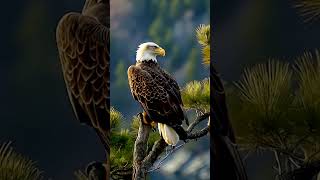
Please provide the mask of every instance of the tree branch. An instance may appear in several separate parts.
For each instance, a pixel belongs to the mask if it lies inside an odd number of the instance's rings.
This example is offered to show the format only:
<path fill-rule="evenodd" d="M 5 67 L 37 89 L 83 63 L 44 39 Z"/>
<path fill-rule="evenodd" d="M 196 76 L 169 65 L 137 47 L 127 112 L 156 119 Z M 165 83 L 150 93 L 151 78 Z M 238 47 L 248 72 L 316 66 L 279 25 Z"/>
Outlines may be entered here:
<path fill-rule="evenodd" d="M 209 131 L 209 127 L 206 127 L 197 132 L 194 133 L 190 132 L 192 133 L 188 133 L 187 139 L 191 139 L 189 140 L 193 139 L 197 139 L 206 135 L 206 133 L 207 135 Z"/>
<path fill-rule="evenodd" d="M 143 124 L 141 116 L 139 116 L 141 120 L 140 123 L 138 134 L 137 138 L 136 138 L 133 155 L 133 174 L 132 178 L 135 180 L 142 179 L 146 179 L 146 170 L 145 166 L 143 162 L 146 152 L 149 135 L 151 128 L 151 126 Z"/>
<path fill-rule="evenodd" d="M 281 176 L 282 172 L 281 164 L 279 158 L 278 153 L 275 149 L 274 152 L 273 150 L 274 154 L 277 164 L 278 168 L 277 169 L 279 175 Z"/>
<path fill-rule="evenodd" d="M 140 120 L 140 124 L 137 138 L 135 142 L 134 154 L 133 159 L 133 170 L 132 179 L 137 180 L 146 179 L 146 176 L 149 171 L 148 171 L 153 165 L 164 151 L 167 146 L 168 146 L 164 140 L 162 138 L 154 143 L 154 144 L 151 151 L 147 154 L 146 155 L 147 146 L 149 135 L 151 128 L 151 126 L 143 124 L 142 121 L 143 116 L 139 116 Z M 203 121 L 209 117 L 209 113 L 206 113 L 200 116 L 199 116 L 191 123 L 187 129 L 187 140 L 197 139 L 202 137 L 208 134 L 209 128 L 208 126 L 198 131 L 194 131 L 195 127 L 201 123 Z"/>
<path fill-rule="evenodd" d="M 193 131 L 194 128 L 201 122 L 209 117 L 210 113 L 206 113 L 202 115 L 197 117 L 195 121 L 191 123 L 187 129 L 187 133 L 191 133 L 189 132 Z"/>
<path fill-rule="evenodd" d="M 160 168 L 163 163 L 169 156 L 182 147 L 187 143 L 183 143 L 183 144 L 178 145 L 180 146 L 175 147 L 168 152 L 166 152 L 166 155 L 160 159 L 159 158 L 159 162 L 157 166 L 153 168 L 149 168 L 148 172 L 150 172 L 160 169 Z"/>
<path fill-rule="evenodd" d="M 167 146 L 167 145 L 163 138 L 162 138 L 159 140 L 154 144 L 152 149 L 148 155 L 145 159 L 144 162 L 145 166 L 149 167 L 153 167 L 152 166 L 157 159 L 161 154 L 163 151 Z"/>
<path fill-rule="evenodd" d="M 163 138 L 160 139 L 153 144 L 152 148 L 148 153 L 148 147 L 147 147 L 150 131 L 151 133 L 151 126 L 143 123 L 143 117 L 140 112 L 138 116 L 140 120 L 139 123 L 139 128 L 136 140 L 134 146 L 133 159 L 132 168 L 125 167 L 116 169 L 111 172 L 113 179 L 124 179 L 124 177 L 130 177 L 130 174 L 133 180 L 145 180 L 148 173 L 160 168 L 165 159 L 182 147 L 184 144 L 174 148 L 162 159 L 160 161 L 156 168 L 152 168 L 161 155 L 165 150 L 168 145 L 166 143 Z M 200 130 L 195 130 L 196 126 L 198 126 L 201 122 L 209 118 L 209 112 L 201 115 L 196 117 L 196 118 L 188 127 L 186 131 L 187 135 L 186 141 L 200 138 L 208 134 L 209 130 L 209 124 L 205 127 Z"/>

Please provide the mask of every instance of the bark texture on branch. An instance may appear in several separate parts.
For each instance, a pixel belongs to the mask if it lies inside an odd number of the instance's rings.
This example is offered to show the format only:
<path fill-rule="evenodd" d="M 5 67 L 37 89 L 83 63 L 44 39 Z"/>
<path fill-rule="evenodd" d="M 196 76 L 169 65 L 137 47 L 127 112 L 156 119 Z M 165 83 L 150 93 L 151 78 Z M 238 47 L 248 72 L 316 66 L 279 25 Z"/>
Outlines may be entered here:
<path fill-rule="evenodd" d="M 135 146 L 133 156 L 133 165 L 132 180 L 145 180 L 150 168 L 152 168 L 154 164 L 158 159 L 163 152 L 164 152 L 167 145 L 163 139 L 163 138 L 155 142 L 150 152 L 147 152 L 148 147 L 147 146 L 149 135 L 151 130 L 151 126 L 142 123 L 142 118 L 140 115 L 140 123 L 137 138 L 135 142 Z M 187 140 L 190 140 L 200 138 L 208 134 L 208 126 L 198 131 L 193 132 L 196 126 L 201 122 L 209 117 L 209 113 L 205 114 L 200 116 L 196 118 L 193 122 L 188 128 L 186 132 L 187 132 Z"/>
<path fill-rule="evenodd" d="M 150 130 L 151 130 L 151 126 L 143 124 L 140 120 L 140 124 L 137 138 L 135 142 L 135 146 L 133 154 L 133 180 L 142 180 L 146 179 L 146 171 L 147 171 L 146 167 L 143 162 L 144 158 L 146 155 L 147 144 L 149 136 Z"/>

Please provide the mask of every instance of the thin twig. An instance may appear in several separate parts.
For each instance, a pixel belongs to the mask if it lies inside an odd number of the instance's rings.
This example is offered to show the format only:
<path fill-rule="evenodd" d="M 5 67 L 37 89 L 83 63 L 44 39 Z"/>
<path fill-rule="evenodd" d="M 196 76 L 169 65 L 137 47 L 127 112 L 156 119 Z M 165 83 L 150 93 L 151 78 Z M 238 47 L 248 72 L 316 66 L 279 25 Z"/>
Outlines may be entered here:
<path fill-rule="evenodd" d="M 148 169 L 152 166 L 157 159 L 167 146 L 167 145 L 163 139 L 161 138 L 160 140 L 156 142 L 153 146 L 152 151 L 151 150 L 147 156 L 146 156 L 143 162 Z"/>
<path fill-rule="evenodd" d="M 294 148 L 293 151 L 294 151 L 298 148 L 299 148 L 301 143 L 311 135 L 311 133 L 307 133 L 307 134 L 303 136 L 303 137 L 296 141 L 296 142 L 293 147 Z"/>
<path fill-rule="evenodd" d="M 158 165 L 156 167 L 149 170 L 146 172 L 150 172 L 158 170 L 168 157 L 174 153 L 186 144 L 187 143 L 184 143 L 172 149 L 160 160 L 159 161 Z"/>
<path fill-rule="evenodd" d="M 287 158 L 290 160 L 292 164 L 293 164 L 298 168 L 302 167 L 296 163 L 291 157 Z"/>
<path fill-rule="evenodd" d="M 242 161 L 244 161 L 245 163 L 246 160 L 252 152 L 253 151 L 249 150 L 248 151 L 244 157 L 243 156 Z"/>
<path fill-rule="evenodd" d="M 269 148 L 277 151 L 284 154 L 288 155 L 294 159 L 300 161 L 304 161 L 304 160 L 293 153 L 289 151 L 278 147 L 274 145 L 270 144 L 263 142 L 265 143 L 260 143 L 260 146 L 263 146 L 261 147 L 265 146 L 265 148 Z"/>
<path fill-rule="evenodd" d="M 192 130 L 201 122 L 209 117 L 210 113 L 206 113 L 202 115 L 197 117 L 195 121 L 191 123 L 187 129 L 187 133 L 188 132 L 194 131 Z"/>
<path fill-rule="evenodd" d="M 320 153 L 320 149 L 317 150 L 317 151 L 312 154 L 308 157 L 308 161 L 309 163 L 312 159 L 314 157 L 318 154 Z"/>
<path fill-rule="evenodd" d="M 206 135 L 207 133 L 208 135 L 209 127 L 206 127 L 197 132 L 193 133 L 189 133 L 187 137 L 187 139 L 197 139 Z"/>
<path fill-rule="evenodd" d="M 276 159 L 278 167 L 278 174 L 281 175 L 282 174 L 281 165 L 278 155 L 278 153 L 275 149 L 274 151 L 275 159 Z"/>

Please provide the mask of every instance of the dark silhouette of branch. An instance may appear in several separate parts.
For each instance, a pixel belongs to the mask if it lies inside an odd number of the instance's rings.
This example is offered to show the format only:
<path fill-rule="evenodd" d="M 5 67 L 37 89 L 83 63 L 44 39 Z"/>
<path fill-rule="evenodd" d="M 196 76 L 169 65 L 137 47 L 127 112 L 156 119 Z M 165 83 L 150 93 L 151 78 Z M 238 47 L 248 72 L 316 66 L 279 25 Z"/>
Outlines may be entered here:
<path fill-rule="evenodd" d="M 277 171 L 280 176 L 282 174 L 282 170 L 280 160 L 278 154 L 279 153 L 275 150 L 273 150 L 274 154 L 277 164 L 277 168 L 275 168 Z"/>
<path fill-rule="evenodd" d="M 311 163 L 307 163 L 302 166 L 301 167 L 289 172 L 283 173 L 280 177 L 279 175 L 279 180 L 293 180 L 291 179 L 298 180 L 313 180 L 316 175 L 320 172 L 320 161 L 315 161 Z"/>

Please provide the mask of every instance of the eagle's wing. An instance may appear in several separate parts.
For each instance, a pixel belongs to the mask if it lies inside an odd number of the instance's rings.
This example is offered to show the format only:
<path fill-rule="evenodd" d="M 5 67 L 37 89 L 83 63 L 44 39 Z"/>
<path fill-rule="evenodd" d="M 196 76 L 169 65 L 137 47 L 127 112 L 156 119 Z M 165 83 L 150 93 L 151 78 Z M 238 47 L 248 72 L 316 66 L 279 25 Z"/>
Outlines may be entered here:
<path fill-rule="evenodd" d="M 110 125 L 108 121 L 109 117 L 109 111 L 110 107 L 109 100 L 109 42 L 109 29 L 92 17 L 84 16 L 78 13 L 67 13 L 60 21 L 57 28 L 56 37 L 63 74 L 71 104 L 76 116 L 79 121 L 95 128 L 109 131 Z"/>
<path fill-rule="evenodd" d="M 186 115 L 184 114 L 183 109 L 183 105 L 181 97 L 180 89 L 176 81 L 172 78 L 170 74 L 169 74 L 164 70 L 159 67 L 154 69 L 148 68 L 146 69 L 148 72 L 152 77 L 157 84 L 165 89 L 172 99 L 180 105 L 171 107 L 176 109 L 173 110 L 176 112 L 176 118 L 183 120 L 185 119 L 186 120 L 186 124 L 189 125 L 189 123 Z M 142 69 L 143 69 L 147 67 L 143 66 Z"/>
<path fill-rule="evenodd" d="M 211 71 L 210 77 L 213 89 L 212 90 L 212 102 L 213 106 L 211 106 L 211 111 L 213 115 L 213 119 L 218 122 L 216 123 L 215 124 L 216 128 L 220 130 L 219 131 L 222 135 L 227 136 L 228 136 L 230 140 L 234 143 L 235 143 L 235 137 L 231 122 L 229 116 L 226 100 L 225 92 L 222 81 L 221 82 L 220 76 L 214 67 L 215 66 L 211 66 L 210 73 Z"/>
<path fill-rule="evenodd" d="M 171 85 L 173 89 L 173 90 L 177 96 L 177 99 L 178 97 L 180 104 L 181 102 L 181 106 L 183 103 L 181 97 L 180 88 L 177 82 L 176 81 L 169 73 L 162 69 L 160 69 L 160 70 L 162 74 L 169 84 L 171 84 Z"/>
<path fill-rule="evenodd" d="M 179 112 L 178 117 L 179 118 L 183 120 L 183 118 L 188 126 L 189 124 L 189 122 L 187 116 L 184 112 L 183 108 L 183 104 L 181 96 L 180 88 L 178 84 L 174 78 L 162 68 L 157 68 L 157 73 L 154 71 L 149 72 L 152 76 L 157 82 L 157 83 L 162 85 L 166 90 L 167 88 L 168 93 L 170 93 L 170 95 L 174 96 L 179 103 L 180 105 L 179 109 L 176 110 Z M 158 74 L 157 75 L 153 75 L 156 74 Z"/>
<path fill-rule="evenodd" d="M 169 84 L 165 83 L 160 83 L 147 72 L 139 67 L 133 65 L 128 68 L 128 79 L 131 92 L 133 96 L 141 105 L 146 113 L 147 113 L 151 120 L 162 123 L 167 124 L 171 126 L 180 125 L 182 124 L 183 117 L 183 113 L 180 105 L 181 105 L 177 98 L 169 91 L 171 88 Z"/>

